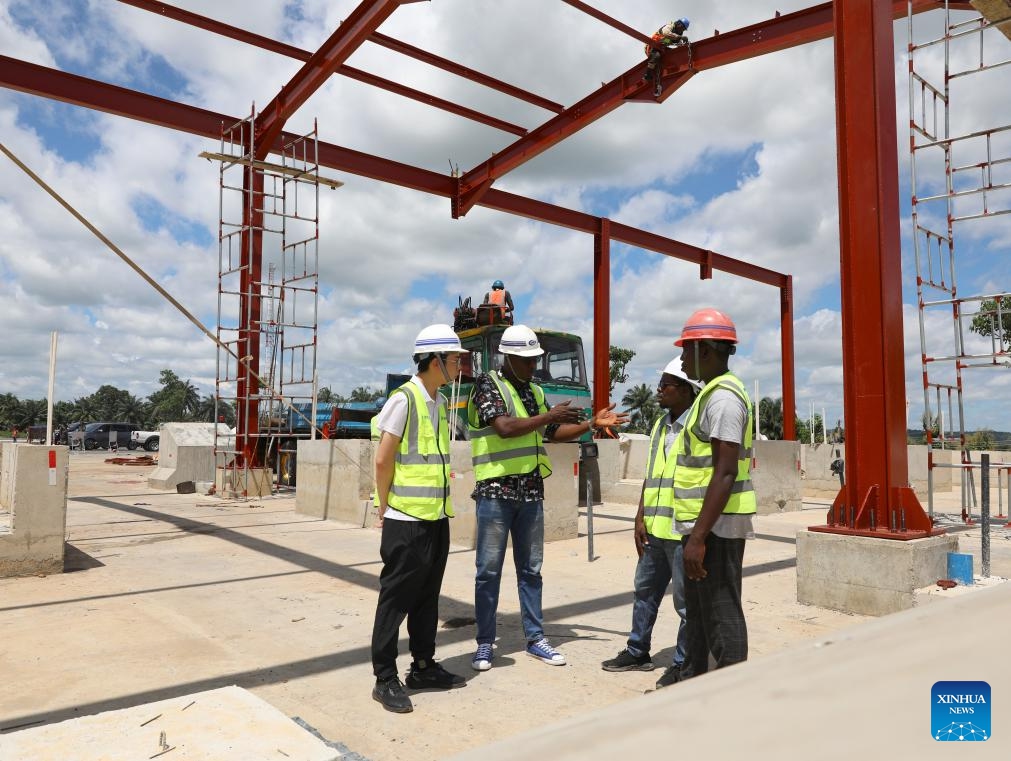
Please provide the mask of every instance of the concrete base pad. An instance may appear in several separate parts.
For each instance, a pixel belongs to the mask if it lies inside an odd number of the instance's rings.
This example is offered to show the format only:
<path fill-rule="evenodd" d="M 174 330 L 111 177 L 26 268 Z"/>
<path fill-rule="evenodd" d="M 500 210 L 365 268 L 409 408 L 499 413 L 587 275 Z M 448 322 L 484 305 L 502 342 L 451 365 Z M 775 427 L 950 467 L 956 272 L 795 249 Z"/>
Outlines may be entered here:
<path fill-rule="evenodd" d="M 224 498 L 259 497 L 272 494 L 273 482 L 273 473 L 268 469 L 251 469 L 247 470 L 218 467 L 215 474 L 215 491 L 217 495 Z"/>
<path fill-rule="evenodd" d="M 216 761 L 223 759 L 281 758 L 296 761 L 334 761 L 343 755 L 266 703 L 240 687 L 232 686 L 80 718 L 0 736 L 0 758 L 40 761 L 132 761 L 163 756 L 174 761 Z"/>
<path fill-rule="evenodd" d="M 883 615 L 914 607 L 914 591 L 947 576 L 947 553 L 957 551 L 958 543 L 957 536 L 944 535 L 906 541 L 834 534 L 802 530 L 797 533 L 797 598 L 800 603 L 866 615 Z"/>

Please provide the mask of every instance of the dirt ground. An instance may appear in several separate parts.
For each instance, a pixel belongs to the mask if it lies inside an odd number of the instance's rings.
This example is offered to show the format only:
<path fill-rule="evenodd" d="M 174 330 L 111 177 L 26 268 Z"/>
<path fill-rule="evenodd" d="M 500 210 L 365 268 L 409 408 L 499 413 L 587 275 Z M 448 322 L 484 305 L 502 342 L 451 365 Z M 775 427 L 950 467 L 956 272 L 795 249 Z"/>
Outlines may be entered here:
<path fill-rule="evenodd" d="M 569 665 L 554 668 L 525 656 L 513 573 L 507 562 L 499 613 L 499 637 L 494 668 L 479 675 L 468 666 L 473 649 L 473 551 L 454 548 L 443 588 L 437 659 L 469 680 L 463 690 L 414 694 L 415 712 L 405 715 L 388 714 L 373 699 L 369 645 L 380 572 L 378 530 L 300 516 L 290 495 L 240 502 L 154 491 L 145 486 L 150 468 L 105 464 L 104 453 L 74 452 L 71 457 L 67 573 L 46 577 L 0 579 L 0 674 L 0 733 L 233 684 L 247 688 L 289 716 L 298 717 L 362 759 L 435 760 L 636 696 L 651 688 L 661 672 L 603 673 L 599 664 L 623 648 L 630 619 L 635 552 L 632 542 L 633 505 L 605 504 L 594 507 L 594 561 L 588 562 L 586 535 L 545 547 L 545 634 L 565 654 Z M 798 604 L 795 591 L 795 531 L 822 521 L 821 506 L 798 513 L 759 517 L 745 556 L 744 592 L 753 660 L 866 619 Z M 676 616 L 669 602 L 662 609 L 654 634 L 654 658 L 661 669 L 671 658 Z M 994 539 L 1004 568 L 1009 566 L 1005 537 Z M 400 667 L 407 671 L 406 632 L 402 631 Z"/>

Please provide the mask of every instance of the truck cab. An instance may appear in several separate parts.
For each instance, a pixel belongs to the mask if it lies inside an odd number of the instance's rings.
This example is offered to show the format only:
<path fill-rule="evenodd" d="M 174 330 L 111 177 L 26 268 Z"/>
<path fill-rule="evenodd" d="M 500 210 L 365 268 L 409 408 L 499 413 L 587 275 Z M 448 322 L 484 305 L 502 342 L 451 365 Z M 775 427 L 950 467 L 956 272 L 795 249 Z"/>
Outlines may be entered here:
<path fill-rule="evenodd" d="M 540 328 L 531 328 L 537 336 L 544 353 L 539 359 L 532 379 L 544 390 L 547 404 L 553 405 L 569 400 L 574 407 L 583 409 L 586 415 L 591 415 L 591 397 L 581 339 L 578 335 Z M 502 370 L 505 358 L 498 350 L 501 335 L 508 325 L 497 324 L 458 331 L 463 348 L 471 353 L 464 355 L 460 388 L 451 413 L 454 438 L 467 439 L 466 407 L 473 381 L 477 375 L 494 370 Z M 452 400 L 451 387 L 445 386 L 441 391 Z"/>

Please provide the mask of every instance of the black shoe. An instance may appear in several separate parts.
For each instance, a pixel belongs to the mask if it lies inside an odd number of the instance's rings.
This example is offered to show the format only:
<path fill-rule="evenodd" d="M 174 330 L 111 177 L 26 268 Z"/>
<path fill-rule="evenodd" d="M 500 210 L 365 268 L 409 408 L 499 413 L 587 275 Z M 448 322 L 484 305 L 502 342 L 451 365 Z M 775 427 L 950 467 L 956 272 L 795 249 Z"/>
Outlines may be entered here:
<path fill-rule="evenodd" d="M 463 687 L 466 683 L 463 677 L 450 673 L 439 664 L 433 661 L 422 661 L 412 663 L 410 670 L 406 678 L 406 685 L 413 690 L 435 689 L 449 689 Z"/>
<path fill-rule="evenodd" d="M 398 677 L 394 676 L 386 680 L 378 679 L 372 692 L 372 698 L 381 703 L 386 710 L 397 713 L 408 713 L 413 711 L 413 705 L 410 699 L 406 694 Z"/>
<path fill-rule="evenodd" d="M 609 672 L 622 672 L 634 670 L 643 671 L 651 671 L 655 667 L 648 653 L 638 656 L 632 655 L 627 649 L 623 649 L 615 658 L 602 662 L 602 669 Z"/>
<path fill-rule="evenodd" d="M 673 664 L 667 668 L 657 681 L 655 687 L 657 690 L 674 684 L 682 680 L 681 673 L 681 664 Z"/>

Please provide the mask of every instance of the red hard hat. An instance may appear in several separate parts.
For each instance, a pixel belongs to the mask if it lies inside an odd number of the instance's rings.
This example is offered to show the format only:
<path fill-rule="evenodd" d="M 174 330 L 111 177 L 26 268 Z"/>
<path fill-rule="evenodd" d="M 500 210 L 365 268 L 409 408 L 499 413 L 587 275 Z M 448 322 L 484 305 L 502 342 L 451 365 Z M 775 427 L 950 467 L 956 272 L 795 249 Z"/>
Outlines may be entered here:
<path fill-rule="evenodd" d="M 702 340 L 706 339 L 726 341 L 736 344 L 737 340 L 736 328 L 730 317 L 725 313 L 713 308 L 705 308 L 696 311 L 688 318 L 684 326 L 680 337 L 673 344 L 679 347 L 687 340 Z"/>

